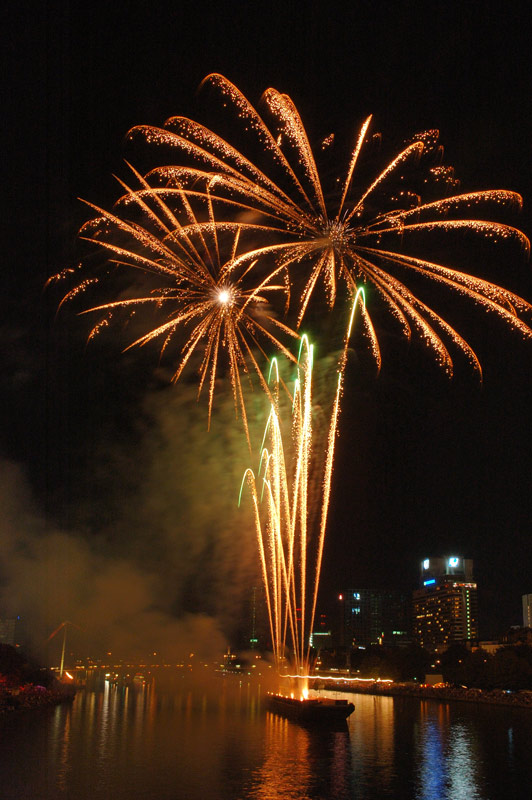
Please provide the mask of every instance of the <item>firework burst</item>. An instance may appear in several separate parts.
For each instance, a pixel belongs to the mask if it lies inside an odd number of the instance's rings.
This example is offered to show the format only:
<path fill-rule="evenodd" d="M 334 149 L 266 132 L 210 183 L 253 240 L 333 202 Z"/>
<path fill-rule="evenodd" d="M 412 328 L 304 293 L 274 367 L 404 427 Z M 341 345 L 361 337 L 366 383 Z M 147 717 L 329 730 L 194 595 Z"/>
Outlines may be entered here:
<path fill-rule="evenodd" d="M 334 193 L 326 193 L 304 125 L 291 98 L 271 88 L 263 94 L 263 103 L 273 123 L 269 126 L 235 85 L 219 74 L 211 74 L 202 82 L 218 89 L 225 105 L 233 108 L 247 135 L 252 134 L 269 166 L 263 169 L 219 135 L 187 117 L 171 117 L 162 129 L 142 125 L 130 130 L 130 138 L 142 137 L 149 142 L 174 148 L 193 165 L 159 167 L 150 173 L 150 180 L 163 185 L 154 190 L 162 196 L 185 190 L 189 198 L 207 198 L 228 214 L 255 214 L 255 220 L 243 224 L 247 233 L 269 237 L 267 243 L 250 247 L 233 261 L 234 268 L 249 267 L 287 271 L 298 288 L 295 327 L 300 325 L 318 285 L 323 287 L 329 307 L 334 306 L 340 285 L 345 287 L 352 298 L 359 286 L 368 283 L 408 339 L 415 333 L 426 343 L 449 376 L 454 366 L 448 347 L 450 343 L 465 355 L 473 368 L 482 374 L 478 357 L 461 335 L 407 285 L 411 279 L 434 281 L 443 289 L 450 289 L 495 314 L 525 337 L 532 336 L 530 325 L 520 317 L 532 314 L 532 306 L 511 292 L 471 274 L 421 257 L 415 252 L 425 233 L 467 233 L 493 240 L 512 239 L 528 254 L 530 245 L 527 236 L 512 226 L 479 218 L 482 213 L 505 207 L 521 208 L 521 196 L 505 189 L 453 194 L 458 185 L 451 168 L 436 163 L 441 154 L 437 131 L 427 131 L 413 137 L 394 158 L 368 178 L 361 166 L 363 152 L 372 148 L 371 117 L 366 118 L 355 140 L 344 176 L 336 181 Z M 443 199 L 423 201 L 419 191 L 408 191 L 404 177 L 421 160 L 429 164 L 428 179 L 434 188 L 447 193 Z M 360 317 L 378 367 L 381 362 L 379 343 L 371 317 L 365 308 Z M 323 143 L 326 148 L 333 139 L 329 137 Z"/>
<path fill-rule="evenodd" d="M 172 380 L 177 381 L 189 363 L 198 363 L 199 384 L 198 395 L 207 388 L 210 421 L 216 378 L 226 370 L 229 374 L 236 406 L 240 411 L 249 440 L 242 376 L 255 371 L 264 390 L 269 391 L 256 358 L 257 351 L 267 358 L 266 346 L 293 358 L 279 337 L 298 337 L 295 333 L 272 313 L 270 300 L 287 288 L 278 278 L 281 268 L 272 271 L 257 282 L 253 264 L 236 263 L 241 230 L 237 223 L 216 223 L 211 204 L 207 219 L 199 220 L 182 192 L 178 193 L 179 206 L 171 206 L 153 191 L 134 169 L 141 188 L 135 191 L 121 182 L 126 192 L 119 200 L 114 214 L 89 204 L 96 216 L 82 227 L 80 237 L 107 254 L 104 279 L 93 277 L 82 280 L 64 296 L 61 304 L 85 294 L 88 289 L 109 281 L 109 267 L 141 271 L 143 280 L 129 288 L 126 296 L 86 308 L 81 314 L 98 314 L 98 319 L 89 334 L 89 340 L 109 326 L 115 316 L 124 314 L 130 321 L 140 309 L 151 320 L 150 309 L 158 321 L 125 349 L 159 340 L 161 355 L 178 344 L 179 356 Z M 70 276 L 72 271 L 68 270 L 57 278 Z"/>

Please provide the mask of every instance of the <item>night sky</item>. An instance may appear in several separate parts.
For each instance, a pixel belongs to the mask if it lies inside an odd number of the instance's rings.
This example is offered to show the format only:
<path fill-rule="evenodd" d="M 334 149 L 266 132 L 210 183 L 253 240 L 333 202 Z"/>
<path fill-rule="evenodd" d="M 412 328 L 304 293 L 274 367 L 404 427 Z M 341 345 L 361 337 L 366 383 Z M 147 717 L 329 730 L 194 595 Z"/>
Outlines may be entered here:
<path fill-rule="evenodd" d="M 174 113 L 210 121 L 208 98 L 195 90 L 210 71 L 227 75 L 254 104 L 269 85 L 292 96 L 315 142 L 333 131 L 350 138 L 368 113 L 392 150 L 417 131 L 438 127 L 445 150 L 444 163 L 454 166 L 463 191 L 503 187 L 523 194 L 524 211 L 506 220 L 532 235 L 532 104 L 529 75 L 532 69 L 530 8 L 527 2 L 421 3 L 403 1 L 222 3 L 214 12 L 203 2 L 79 4 L 59 0 L 42 4 L 30 19 L 22 6 L 11 6 L 3 29 L 9 76 L 4 94 L 4 197 L 6 201 L 2 295 L 3 492 L 12 514 L 8 553 L 17 554 L 16 535 L 26 524 L 18 509 L 32 509 L 31 533 L 22 533 L 30 557 L 57 531 L 94 559 L 129 562 L 137 573 L 162 574 L 169 550 L 157 551 L 164 531 L 182 526 L 186 517 L 173 520 L 155 470 L 157 440 L 162 465 L 173 447 L 189 454 L 188 424 L 172 422 L 172 414 L 185 415 L 189 386 L 168 389 L 154 351 L 122 355 L 122 335 L 86 346 L 87 323 L 70 312 L 54 317 L 60 294 L 42 290 L 48 277 L 77 260 L 76 232 L 89 213 L 79 196 L 109 209 L 119 193 L 111 174 L 126 175 L 124 134 L 135 124 L 161 124 Z M 480 589 L 481 635 L 492 636 L 521 621 L 521 594 L 532 591 L 532 549 L 530 543 L 532 454 L 529 416 L 532 385 L 532 346 L 495 319 L 462 302 L 448 305 L 450 318 L 477 351 L 484 368 L 483 386 L 463 363 L 449 383 L 419 344 L 402 342 L 392 331 L 383 331 L 384 363 L 379 377 L 363 354 L 351 359 L 343 405 L 322 589 L 323 604 L 342 586 L 415 589 L 421 558 L 455 553 L 473 559 Z M 195 568 L 163 578 L 164 587 L 183 581 L 176 597 L 164 607 L 167 616 L 199 613 L 217 617 L 220 611 L 212 592 L 213 560 L 225 558 L 211 534 L 195 554 Z M 455 265 L 490 279 L 532 301 L 531 265 L 516 249 L 469 246 Z M 3 606 L 15 584 L 9 559 L 3 562 Z M 199 539 L 177 535 L 180 558 L 186 560 Z M 241 569 L 227 561 L 223 575 L 228 580 Z M 158 588 L 151 599 L 139 601 L 139 608 L 157 606 Z M 244 584 L 253 569 L 248 563 L 241 576 Z M 193 412 L 195 425 L 206 408 Z"/>

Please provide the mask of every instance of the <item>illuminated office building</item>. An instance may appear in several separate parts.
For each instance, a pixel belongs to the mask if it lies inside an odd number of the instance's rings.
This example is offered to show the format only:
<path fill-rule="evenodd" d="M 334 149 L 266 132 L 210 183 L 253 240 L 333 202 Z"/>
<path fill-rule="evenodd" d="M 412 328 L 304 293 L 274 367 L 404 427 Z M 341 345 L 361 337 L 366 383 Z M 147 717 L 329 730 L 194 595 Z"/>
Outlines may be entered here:
<path fill-rule="evenodd" d="M 523 616 L 523 627 L 528 628 L 532 628 L 532 594 L 526 594 L 522 596 Z"/>
<path fill-rule="evenodd" d="M 421 564 L 421 587 L 413 593 L 413 639 L 429 651 L 441 652 L 454 643 L 465 643 L 478 637 L 478 619 L 477 586 L 473 579 L 473 560 L 455 556 L 448 556 L 436 558 L 425 558 Z"/>
<path fill-rule="evenodd" d="M 357 591 L 351 590 L 343 592 L 338 598 L 340 605 L 341 620 L 340 644 L 349 648 L 356 647 L 367 647 L 371 645 L 379 645 L 394 646 L 408 643 L 409 638 L 408 599 L 406 595 L 391 591 L 381 592 L 360 589 Z"/>

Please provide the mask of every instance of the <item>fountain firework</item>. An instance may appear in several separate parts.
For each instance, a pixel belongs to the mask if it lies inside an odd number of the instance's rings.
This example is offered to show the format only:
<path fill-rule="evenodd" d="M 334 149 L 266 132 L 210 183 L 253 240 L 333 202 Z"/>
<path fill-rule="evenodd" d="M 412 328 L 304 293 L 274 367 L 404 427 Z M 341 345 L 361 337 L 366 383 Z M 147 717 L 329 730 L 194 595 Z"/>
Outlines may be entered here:
<path fill-rule="evenodd" d="M 338 364 L 336 389 L 330 417 L 324 459 L 320 447 L 313 448 L 312 376 L 315 351 L 306 334 L 302 337 L 298 362 L 298 373 L 291 402 L 291 421 L 289 445 L 283 429 L 277 360 L 272 363 L 269 374 L 275 376 L 275 388 L 261 448 L 258 476 L 249 468 L 244 474 L 240 495 L 246 482 L 250 489 L 254 512 L 256 531 L 275 661 L 279 672 L 290 663 L 295 669 L 296 675 L 306 679 L 310 671 L 310 638 L 314 622 L 328 511 L 340 401 L 347 356 L 347 351 L 356 309 L 365 307 L 363 291 L 359 290 L 355 297 L 342 353 Z M 319 475 L 320 496 L 318 500 L 320 511 L 318 531 L 314 533 L 311 519 L 315 499 L 312 495 L 311 477 L 315 478 Z"/>

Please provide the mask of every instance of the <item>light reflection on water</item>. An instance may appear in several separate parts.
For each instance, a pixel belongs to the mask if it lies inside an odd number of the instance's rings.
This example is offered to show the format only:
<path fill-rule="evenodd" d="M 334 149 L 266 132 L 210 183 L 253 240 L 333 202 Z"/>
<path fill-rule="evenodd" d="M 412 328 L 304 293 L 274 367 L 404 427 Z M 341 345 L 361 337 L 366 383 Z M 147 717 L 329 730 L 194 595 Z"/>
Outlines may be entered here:
<path fill-rule="evenodd" d="M 259 686 L 219 679 L 212 686 L 187 686 L 182 680 L 172 687 L 157 683 L 141 687 L 105 686 L 79 693 L 72 706 L 0 716 L 0 796 L 6 800 L 59 800 L 63 798 L 127 800 L 318 800 L 497 800 L 511 795 L 515 800 L 530 800 L 532 717 L 531 710 L 455 704 L 355 695 L 356 710 L 345 727 L 335 730 L 305 728 L 265 710 Z"/>

